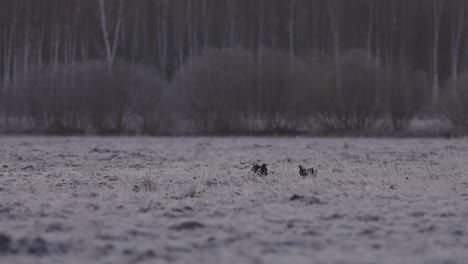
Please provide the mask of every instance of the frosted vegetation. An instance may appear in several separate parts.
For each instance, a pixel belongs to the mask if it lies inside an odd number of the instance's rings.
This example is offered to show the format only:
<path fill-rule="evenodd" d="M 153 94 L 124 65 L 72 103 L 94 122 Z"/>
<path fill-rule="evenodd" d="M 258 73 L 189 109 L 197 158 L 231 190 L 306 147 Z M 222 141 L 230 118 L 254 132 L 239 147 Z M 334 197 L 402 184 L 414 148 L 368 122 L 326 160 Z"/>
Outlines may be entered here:
<path fill-rule="evenodd" d="M 1 137 L 0 142 L 0 258 L 5 263 L 269 263 L 421 263 L 465 263 L 468 256 L 468 181 L 465 154 L 468 150 L 467 140 L 444 140 L 414 139 L 408 140 L 264 138 L 78 138 Z M 261 178 L 249 171 L 254 163 L 267 163 L 268 175 Z M 316 177 L 301 177 L 297 165 L 316 168 Z"/>
<path fill-rule="evenodd" d="M 20 78 L 10 89 L 15 91 L 14 104 L 10 105 L 11 115 L 5 119 L 4 130 L 12 132 L 24 132 L 58 134 L 143 134 L 150 135 L 195 133 L 200 134 L 288 134 L 292 133 L 380 135 L 407 135 L 416 134 L 407 127 L 423 110 L 428 98 L 425 89 L 427 83 L 423 73 L 408 68 L 398 69 L 391 65 L 375 64 L 376 59 L 371 57 L 363 50 L 352 50 L 342 55 L 338 69 L 331 57 L 312 62 L 290 57 L 281 51 L 267 49 L 260 56 L 243 49 L 210 49 L 188 60 L 175 74 L 171 82 L 163 81 L 152 68 L 120 61 L 114 61 L 111 72 L 104 61 L 92 61 L 57 67 L 41 67 Z M 453 135 L 464 133 L 466 127 L 465 76 L 461 76 L 456 90 L 448 89 L 437 108 L 437 116 L 445 124 L 443 130 L 435 125 L 427 130 L 417 132 L 422 135 Z M 436 120 L 433 114 L 430 120 Z"/>
<path fill-rule="evenodd" d="M 468 60 L 467 39 L 468 2 L 464 0 L 400 1 L 284 0 L 200 0 L 200 4 L 192 1 L 148 0 L 135 1 L 113 0 L 27 0 L 23 1 L 1 1 L 0 7 L 0 133 L 79 134 L 174 135 L 201 134 L 255 135 L 259 134 L 380 135 L 458 136 L 468 131 L 468 101 L 466 64 Z M 428 129 L 414 131 L 413 124 L 428 120 L 433 123 Z"/>

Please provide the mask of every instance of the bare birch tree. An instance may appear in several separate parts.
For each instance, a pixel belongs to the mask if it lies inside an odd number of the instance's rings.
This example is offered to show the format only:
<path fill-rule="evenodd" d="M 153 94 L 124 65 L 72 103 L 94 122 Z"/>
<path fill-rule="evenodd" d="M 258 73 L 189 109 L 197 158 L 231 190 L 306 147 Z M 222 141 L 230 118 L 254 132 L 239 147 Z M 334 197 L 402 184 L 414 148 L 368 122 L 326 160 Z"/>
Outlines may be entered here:
<path fill-rule="evenodd" d="M 444 0 L 432 0 L 432 13 L 431 17 L 432 25 L 432 68 L 431 72 L 432 76 L 432 103 L 433 107 L 437 102 L 439 97 L 440 90 L 439 63 L 439 54 L 440 40 L 441 24 L 442 10 L 444 6 Z"/>
<path fill-rule="evenodd" d="M 121 26 L 123 18 L 123 0 L 118 0 L 118 9 L 114 24 L 111 28 L 111 16 L 109 16 L 107 12 L 106 7 L 107 0 L 97 0 L 99 7 L 99 12 L 100 24 L 105 51 L 107 64 L 108 64 L 109 71 L 112 71 L 112 67 L 115 61 L 116 55 L 117 50 L 119 42 L 119 37 L 121 30 Z"/>
<path fill-rule="evenodd" d="M 453 83 L 454 91 L 455 92 L 456 85 L 458 77 L 459 65 L 460 47 L 463 36 L 466 28 L 467 16 L 467 5 L 465 0 L 454 1 L 452 8 L 452 12 L 451 39 L 451 78 Z"/>

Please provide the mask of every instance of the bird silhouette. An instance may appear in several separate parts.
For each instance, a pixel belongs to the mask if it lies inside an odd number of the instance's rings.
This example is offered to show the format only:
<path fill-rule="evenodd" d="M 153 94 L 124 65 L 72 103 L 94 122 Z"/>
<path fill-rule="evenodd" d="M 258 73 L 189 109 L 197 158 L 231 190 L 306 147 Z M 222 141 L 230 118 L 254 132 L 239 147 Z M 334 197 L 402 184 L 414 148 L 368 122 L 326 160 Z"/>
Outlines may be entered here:
<path fill-rule="evenodd" d="M 257 164 L 253 165 L 253 166 L 251 170 L 252 172 L 257 173 L 260 171 L 261 167 L 260 165 Z"/>
<path fill-rule="evenodd" d="M 262 164 L 260 171 L 259 175 L 260 174 L 262 176 L 266 176 L 268 175 L 268 171 L 266 165 L 267 164 Z"/>
<path fill-rule="evenodd" d="M 253 166 L 251 170 L 252 171 L 256 174 L 262 176 L 266 176 L 268 175 L 268 171 L 267 166 L 266 164 L 262 164 L 261 166 L 257 164 L 253 165 Z"/>
<path fill-rule="evenodd" d="M 314 168 L 305 168 L 301 165 L 297 166 L 299 167 L 299 172 L 300 176 L 304 177 L 309 176 L 315 175 L 316 174 L 316 170 L 315 172 Z"/>

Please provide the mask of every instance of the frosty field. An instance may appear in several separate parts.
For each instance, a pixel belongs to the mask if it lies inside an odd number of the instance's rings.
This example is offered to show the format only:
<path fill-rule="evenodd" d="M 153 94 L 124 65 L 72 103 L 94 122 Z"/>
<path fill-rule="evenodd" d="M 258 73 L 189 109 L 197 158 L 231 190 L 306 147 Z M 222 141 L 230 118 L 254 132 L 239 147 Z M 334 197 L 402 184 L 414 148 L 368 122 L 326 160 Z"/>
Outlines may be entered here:
<path fill-rule="evenodd" d="M 45 137 L 0 137 L 0 263 L 268 263 L 396 263 L 447 264 L 468 263 L 468 139 L 362 139 L 278 138 L 51 138 Z M 256 162 L 268 164 L 269 176 L 260 177 L 251 173 L 250 168 Z M 319 169 L 316 177 L 301 178 L 298 172 L 298 164 Z"/>

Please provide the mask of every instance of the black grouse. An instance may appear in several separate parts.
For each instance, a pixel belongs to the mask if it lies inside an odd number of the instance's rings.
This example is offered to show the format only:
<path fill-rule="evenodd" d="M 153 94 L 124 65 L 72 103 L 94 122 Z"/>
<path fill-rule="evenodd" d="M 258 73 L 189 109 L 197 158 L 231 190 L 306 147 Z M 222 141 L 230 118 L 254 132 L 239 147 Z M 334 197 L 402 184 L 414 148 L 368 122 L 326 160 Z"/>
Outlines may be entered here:
<path fill-rule="evenodd" d="M 268 175 L 268 171 L 266 166 L 267 166 L 266 164 L 262 164 L 261 166 L 257 164 L 256 164 L 252 167 L 251 171 L 252 171 L 256 174 L 260 175 L 261 176 L 266 176 Z"/>
<path fill-rule="evenodd" d="M 316 171 L 315 172 L 314 168 L 307 168 L 307 169 L 302 166 L 302 165 L 297 166 L 299 167 L 299 172 L 300 176 L 304 177 L 309 176 L 315 175 Z"/>
<path fill-rule="evenodd" d="M 254 165 L 253 166 L 251 170 L 252 171 L 255 173 L 258 173 L 260 171 L 261 167 L 260 165 L 256 164 Z"/>

